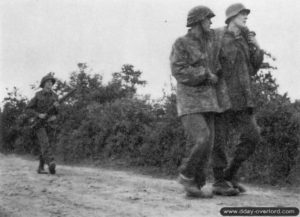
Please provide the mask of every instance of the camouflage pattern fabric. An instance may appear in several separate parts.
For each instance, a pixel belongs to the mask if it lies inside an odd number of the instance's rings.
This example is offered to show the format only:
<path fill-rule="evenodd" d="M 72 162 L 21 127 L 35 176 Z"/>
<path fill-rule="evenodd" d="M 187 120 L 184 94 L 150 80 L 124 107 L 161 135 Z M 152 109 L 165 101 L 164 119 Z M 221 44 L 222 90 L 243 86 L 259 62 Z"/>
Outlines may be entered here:
<path fill-rule="evenodd" d="M 227 159 L 225 149 L 225 145 L 228 140 L 228 131 L 230 127 L 234 127 L 236 131 L 240 136 L 240 141 L 236 148 L 233 159 L 227 171 L 230 171 L 229 179 L 233 178 L 236 174 L 242 162 L 249 158 L 255 150 L 255 146 L 260 142 L 260 131 L 255 119 L 253 111 L 255 104 L 253 96 L 251 81 L 251 77 L 257 73 L 263 60 L 263 51 L 259 49 L 251 50 L 245 38 L 240 35 L 236 36 L 225 27 L 215 30 L 215 33 L 220 45 L 219 52 L 219 58 L 222 69 L 222 75 L 225 80 L 229 97 L 230 97 L 231 109 L 223 113 L 215 115 L 215 141 L 212 155 L 214 168 L 227 168 Z"/>
<path fill-rule="evenodd" d="M 201 114 L 191 114 L 180 117 L 183 124 L 187 138 L 186 154 L 180 167 L 180 172 L 185 176 L 190 178 L 194 178 L 200 188 L 205 185 L 206 175 L 206 169 L 213 144 L 214 140 L 214 113 L 207 113 Z"/>
<path fill-rule="evenodd" d="M 234 158 L 236 162 L 242 162 L 248 159 L 252 155 L 255 150 L 256 145 L 261 141 L 260 133 L 260 129 L 256 122 L 254 114 L 249 110 L 244 110 L 242 111 L 229 111 L 215 116 L 215 139 L 214 146 L 212 154 L 212 164 L 214 168 L 226 168 L 228 163 L 226 154 L 225 145 L 228 141 L 229 130 L 233 129 L 240 134 L 240 141 L 235 150 L 234 154 Z M 228 145 L 232 147 L 233 143 Z"/>
<path fill-rule="evenodd" d="M 207 73 L 213 73 L 217 75 L 220 65 L 216 57 L 217 54 L 215 44 L 214 35 L 212 32 L 210 40 L 205 40 L 196 36 L 190 30 L 186 35 L 177 39 L 173 45 L 170 57 L 172 75 L 174 76 L 177 81 L 177 110 L 179 116 L 195 113 L 212 112 L 221 112 L 229 108 L 230 104 L 224 79 L 221 76 L 217 85 L 210 84 L 207 79 Z"/>
<path fill-rule="evenodd" d="M 242 110 L 246 108 L 251 108 L 255 107 L 255 103 L 253 97 L 251 81 L 251 76 L 255 75 L 259 69 L 261 64 L 263 61 L 263 51 L 259 49 L 253 51 L 249 49 L 249 46 L 245 38 L 240 35 L 236 36 L 225 27 L 220 29 L 216 30 L 217 35 L 223 35 L 220 40 L 221 40 L 221 46 L 219 54 L 219 58 L 221 65 L 222 69 L 222 73 L 225 79 L 228 90 L 228 92 L 232 106 L 232 110 Z"/>

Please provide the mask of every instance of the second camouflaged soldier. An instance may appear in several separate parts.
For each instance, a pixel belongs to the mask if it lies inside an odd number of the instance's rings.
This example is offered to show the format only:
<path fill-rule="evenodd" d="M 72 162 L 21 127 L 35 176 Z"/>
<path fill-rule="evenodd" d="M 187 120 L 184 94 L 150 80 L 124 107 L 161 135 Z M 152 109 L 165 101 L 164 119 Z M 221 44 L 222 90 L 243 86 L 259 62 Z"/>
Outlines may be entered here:
<path fill-rule="evenodd" d="M 27 107 L 27 111 L 32 115 L 41 119 L 45 119 L 47 115 L 46 114 L 47 110 L 52 106 L 59 107 L 58 100 L 58 96 L 53 92 L 52 87 L 56 80 L 50 73 L 41 79 L 40 87 L 43 88 L 41 91 L 37 92 L 35 96 L 29 103 Z M 39 174 L 43 174 L 48 173 L 44 170 L 44 166 L 45 162 L 48 166 L 50 174 L 55 174 L 55 170 L 56 166 L 53 155 L 52 150 L 51 142 L 52 138 L 49 137 L 53 131 L 51 123 L 56 120 L 57 110 L 56 110 L 49 119 L 44 121 L 44 123 L 40 126 L 38 126 L 34 129 L 39 142 L 41 154 L 40 155 L 40 159 L 39 166 L 37 171 Z"/>
<path fill-rule="evenodd" d="M 212 197 L 212 192 L 206 192 L 202 190 L 205 183 L 206 176 L 205 172 L 210 155 L 214 139 L 214 114 L 222 110 L 219 106 L 216 90 L 218 80 L 213 49 L 214 43 L 214 38 L 210 28 L 211 24 L 211 18 L 215 16 L 213 12 L 208 8 L 204 6 L 197 6 L 189 11 L 186 26 L 190 28 L 187 34 L 177 39 L 173 45 L 170 57 L 172 75 L 177 79 L 177 108 L 178 114 L 181 119 L 188 140 L 186 149 L 188 154 L 184 160 L 180 168 L 179 181 L 183 186 L 188 196 L 207 198 Z"/>
<path fill-rule="evenodd" d="M 222 69 L 222 73 L 225 79 L 232 107 L 230 110 L 217 116 L 215 124 L 216 130 L 216 138 L 213 153 L 213 167 L 215 179 L 215 193 L 224 195 L 223 186 L 218 184 L 225 180 L 232 184 L 232 186 L 241 192 L 245 192 L 245 188 L 237 182 L 237 173 L 242 163 L 254 153 L 255 147 L 260 141 L 260 135 L 259 128 L 256 122 L 253 109 L 255 108 L 251 82 L 251 77 L 257 73 L 263 60 L 263 52 L 260 48 L 253 34 L 246 27 L 247 16 L 251 12 L 240 3 L 229 6 L 226 12 L 226 22 L 227 26 L 216 30 L 221 46 L 219 57 Z M 227 160 L 225 150 L 225 143 L 227 140 L 229 126 L 234 127 L 240 134 L 240 142 L 237 146 L 234 156 L 229 166 L 227 168 Z"/>

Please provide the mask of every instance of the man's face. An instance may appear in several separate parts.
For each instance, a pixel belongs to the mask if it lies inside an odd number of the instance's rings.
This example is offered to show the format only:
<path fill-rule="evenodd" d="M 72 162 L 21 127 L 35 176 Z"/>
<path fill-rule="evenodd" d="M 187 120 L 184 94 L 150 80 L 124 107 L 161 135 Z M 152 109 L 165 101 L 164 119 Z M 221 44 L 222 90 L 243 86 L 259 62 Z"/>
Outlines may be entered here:
<path fill-rule="evenodd" d="M 210 31 L 210 27 L 212 23 L 211 20 L 211 18 L 207 18 L 209 17 L 206 18 L 203 20 L 201 22 L 202 27 L 205 32 L 209 32 Z"/>
<path fill-rule="evenodd" d="M 248 18 L 248 13 L 245 11 L 241 11 L 237 16 L 233 18 L 232 22 L 237 26 L 241 28 L 245 27 L 246 26 L 246 22 Z"/>
<path fill-rule="evenodd" d="M 44 84 L 44 89 L 49 90 L 52 88 L 53 84 L 51 80 L 47 80 Z"/>

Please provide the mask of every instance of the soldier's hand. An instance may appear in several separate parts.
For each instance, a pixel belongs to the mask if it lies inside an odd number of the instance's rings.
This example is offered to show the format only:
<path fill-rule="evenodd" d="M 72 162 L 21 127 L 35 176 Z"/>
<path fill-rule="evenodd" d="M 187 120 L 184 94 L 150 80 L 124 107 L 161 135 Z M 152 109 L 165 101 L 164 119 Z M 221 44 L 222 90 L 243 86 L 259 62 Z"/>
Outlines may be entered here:
<path fill-rule="evenodd" d="M 38 118 L 45 119 L 46 115 L 47 114 L 41 113 L 37 116 L 40 117 Z"/>
<path fill-rule="evenodd" d="M 209 73 L 208 76 L 208 78 L 207 78 L 210 84 L 215 85 L 213 84 L 217 84 L 218 80 L 218 78 L 215 74 L 211 73 Z"/>
<path fill-rule="evenodd" d="M 255 34 L 254 34 L 251 32 L 249 32 L 248 37 L 249 44 L 250 43 L 254 45 L 258 48 L 260 47 L 256 39 Z"/>
<path fill-rule="evenodd" d="M 59 107 L 59 102 L 55 101 L 57 102 L 53 102 L 55 103 L 53 104 L 55 107 Z"/>
<path fill-rule="evenodd" d="M 53 115 L 46 121 L 50 122 L 55 121 L 57 119 L 55 115 Z"/>

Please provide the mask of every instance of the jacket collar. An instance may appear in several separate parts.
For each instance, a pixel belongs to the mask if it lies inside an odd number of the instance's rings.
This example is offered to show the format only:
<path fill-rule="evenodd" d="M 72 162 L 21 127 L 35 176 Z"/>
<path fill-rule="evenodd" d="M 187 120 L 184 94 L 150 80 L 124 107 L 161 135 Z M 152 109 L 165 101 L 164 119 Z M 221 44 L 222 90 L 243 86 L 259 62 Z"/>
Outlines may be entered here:
<path fill-rule="evenodd" d="M 42 94 L 45 95 L 52 95 L 53 94 L 53 90 L 52 89 L 49 91 L 45 91 L 43 88 L 42 90 Z"/>
<path fill-rule="evenodd" d="M 225 29 L 224 27 L 225 31 L 225 33 L 226 35 L 231 37 L 235 39 L 239 39 L 243 37 L 242 36 L 241 32 L 237 35 L 234 34 L 234 32 L 229 30 L 227 25 L 226 27 L 225 25 Z"/>

